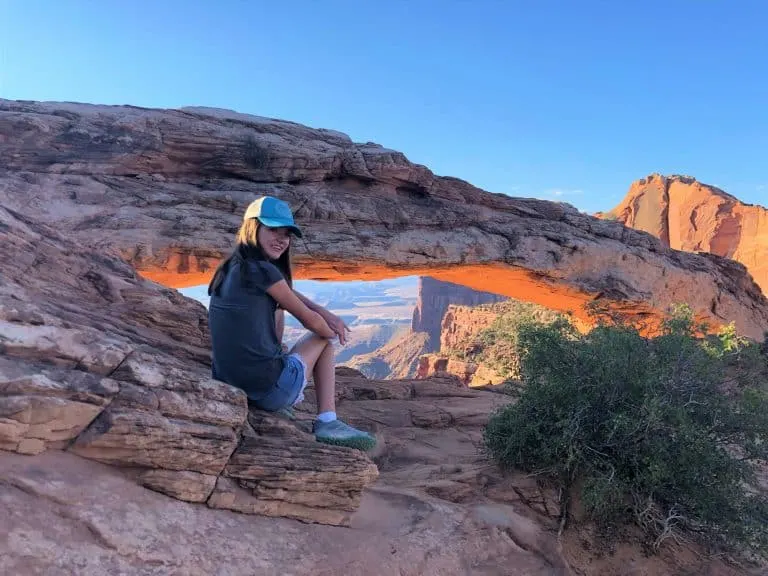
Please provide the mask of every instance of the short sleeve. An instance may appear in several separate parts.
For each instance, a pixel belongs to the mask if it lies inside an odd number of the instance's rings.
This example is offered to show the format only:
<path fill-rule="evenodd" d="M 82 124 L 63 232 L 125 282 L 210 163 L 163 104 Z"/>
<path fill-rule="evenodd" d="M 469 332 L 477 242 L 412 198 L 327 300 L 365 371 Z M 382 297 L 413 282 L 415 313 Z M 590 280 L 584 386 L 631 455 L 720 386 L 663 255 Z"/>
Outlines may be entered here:
<path fill-rule="evenodd" d="M 247 262 L 248 274 L 248 280 L 247 284 L 249 290 L 256 290 L 262 292 L 266 292 L 270 287 L 284 278 L 280 270 L 272 263 L 265 261 L 258 261 L 250 260 Z"/>

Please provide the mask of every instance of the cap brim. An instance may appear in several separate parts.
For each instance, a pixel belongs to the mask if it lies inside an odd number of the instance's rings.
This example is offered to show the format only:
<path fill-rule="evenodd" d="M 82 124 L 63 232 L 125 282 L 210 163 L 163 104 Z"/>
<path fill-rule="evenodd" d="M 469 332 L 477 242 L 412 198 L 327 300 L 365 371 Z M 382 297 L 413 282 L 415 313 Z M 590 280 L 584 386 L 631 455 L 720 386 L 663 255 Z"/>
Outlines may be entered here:
<path fill-rule="evenodd" d="M 266 218 L 258 217 L 259 222 L 268 227 L 273 228 L 282 228 L 280 227 L 288 228 L 291 233 L 300 238 L 303 236 L 301 230 L 294 224 L 290 223 L 277 219 Z"/>

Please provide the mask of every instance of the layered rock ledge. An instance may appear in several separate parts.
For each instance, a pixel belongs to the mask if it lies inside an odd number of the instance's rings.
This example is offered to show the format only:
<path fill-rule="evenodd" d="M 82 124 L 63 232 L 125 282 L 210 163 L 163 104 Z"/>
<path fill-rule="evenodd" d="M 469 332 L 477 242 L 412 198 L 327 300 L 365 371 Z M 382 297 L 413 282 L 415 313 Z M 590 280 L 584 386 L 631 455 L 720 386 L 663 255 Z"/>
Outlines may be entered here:
<path fill-rule="evenodd" d="M 120 467 L 146 487 L 189 502 L 206 502 L 209 506 L 344 526 L 359 504 L 362 490 L 377 478 L 377 467 L 362 452 L 319 444 L 309 434 L 265 414 L 249 413 L 244 392 L 211 379 L 205 309 L 202 305 L 138 276 L 127 263 L 73 243 L 47 226 L 0 207 L 0 230 L 4 238 L 0 250 L 0 449 L 25 454 L 39 454 L 47 450 L 65 450 L 82 457 Z"/>

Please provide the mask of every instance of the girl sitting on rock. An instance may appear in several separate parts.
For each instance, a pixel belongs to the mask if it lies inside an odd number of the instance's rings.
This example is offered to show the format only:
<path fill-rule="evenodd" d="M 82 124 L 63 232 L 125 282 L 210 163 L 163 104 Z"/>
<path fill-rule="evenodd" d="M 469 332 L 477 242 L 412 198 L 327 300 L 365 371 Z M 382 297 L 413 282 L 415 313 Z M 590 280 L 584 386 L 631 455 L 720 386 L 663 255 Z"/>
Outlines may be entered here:
<path fill-rule="evenodd" d="M 266 196 L 253 201 L 248 207 L 236 238 L 236 246 L 232 254 L 219 265 L 209 285 L 209 322 L 213 354 L 212 374 L 213 378 L 243 389 L 252 405 L 265 411 L 291 413 L 291 408 L 303 400 L 307 374 L 311 369 L 314 379 L 318 413 L 313 425 L 313 432 L 318 441 L 368 450 L 375 445 L 374 437 L 337 419 L 335 411 L 335 374 L 334 351 L 331 339 L 337 337 L 341 344 L 345 343 L 348 328 L 341 319 L 293 289 L 290 256 L 291 236 L 302 237 L 288 204 L 274 197 Z M 287 354 L 282 345 L 285 309 L 310 330 Z"/>

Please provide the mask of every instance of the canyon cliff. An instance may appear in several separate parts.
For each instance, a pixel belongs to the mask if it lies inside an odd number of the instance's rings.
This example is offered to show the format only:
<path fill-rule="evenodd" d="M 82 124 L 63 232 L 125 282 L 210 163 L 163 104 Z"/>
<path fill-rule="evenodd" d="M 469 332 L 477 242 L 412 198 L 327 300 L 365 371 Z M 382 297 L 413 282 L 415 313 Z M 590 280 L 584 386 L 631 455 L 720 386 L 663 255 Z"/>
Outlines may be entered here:
<path fill-rule="evenodd" d="M 439 351 L 441 344 L 441 327 L 446 311 L 453 305 L 466 305 L 470 306 L 506 300 L 506 297 L 484 292 L 480 292 L 464 286 L 438 280 L 428 277 L 418 277 L 417 299 L 413 314 L 410 330 L 406 333 L 397 334 L 388 342 L 374 350 L 339 360 L 343 364 L 357 369 L 370 378 L 411 378 L 417 375 L 421 355 Z"/>
<path fill-rule="evenodd" d="M 446 282 L 442 282 L 429 277 L 419 277 L 418 300 L 414 310 L 411 328 L 413 332 L 426 332 L 429 338 L 424 352 L 434 352 L 439 350 L 441 346 L 441 326 L 445 313 L 450 305 L 476 306 L 482 304 L 498 302 L 506 299 L 505 297 L 486 292 L 481 292 L 464 286 Z"/>
<path fill-rule="evenodd" d="M 481 333 L 491 327 L 502 313 L 498 306 L 468 306 L 452 305 L 447 308 L 441 323 L 439 352 L 425 355 L 419 359 L 416 378 L 425 379 L 434 376 L 454 376 L 469 387 L 501 384 L 505 380 L 504 376 L 477 361 L 476 357 L 483 347 L 478 338 Z"/>
<path fill-rule="evenodd" d="M 527 320 L 536 320 L 540 322 L 550 322 L 561 315 L 550 310 L 533 304 L 512 300 L 475 306 L 449 306 L 442 320 L 439 352 L 422 356 L 419 360 L 416 377 L 422 379 L 438 376 L 453 376 L 469 387 L 495 385 L 519 380 L 519 358 L 515 345 L 517 328 Z M 587 326 L 570 319 L 579 330 L 586 330 Z"/>
<path fill-rule="evenodd" d="M 768 289 L 768 210 L 762 206 L 745 204 L 717 187 L 701 183 L 693 178 L 685 176 L 665 176 L 654 174 L 632 183 L 627 194 L 620 204 L 608 212 L 599 214 L 602 218 L 615 219 L 630 227 L 650 233 L 672 248 L 689 252 L 705 252 L 732 259 L 743 264 L 765 293 Z"/>

